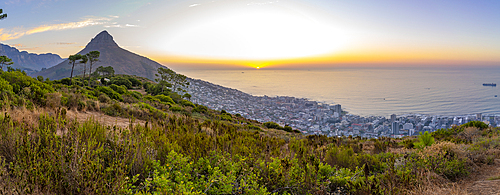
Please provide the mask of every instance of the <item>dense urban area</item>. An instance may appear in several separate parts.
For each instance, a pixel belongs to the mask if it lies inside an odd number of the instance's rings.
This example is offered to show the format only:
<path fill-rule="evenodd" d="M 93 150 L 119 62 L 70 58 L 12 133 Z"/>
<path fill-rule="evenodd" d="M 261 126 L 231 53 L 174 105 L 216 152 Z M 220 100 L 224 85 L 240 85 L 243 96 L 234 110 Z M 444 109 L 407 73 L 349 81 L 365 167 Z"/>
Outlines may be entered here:
<path fill-rule="evenodd" d="M 308 100 L 304 98 L 298 98 L 282 96 L 275 97 L 261 96 L 253 96 L 237 90 L 224 87 L 200 80 L 192 80 L 188 92 L 193 95 L 192 102 L 207 106 L 212 109 L 219 110 L 224 110 L 232 114 L 239 114 L 247 118 L 263 122 L 271 121 L 276 122 L 282 125 L 287 125 L 299 130 L 305 134 L 322 134 L 330 136 L 358 136 L 371 138 L 384 137 L 399 137 L 415 135 L 419 133 L 427 131 L 432 132 L 438 129 L 449 128 L 453 125 L 459 125 L 476 120 L 482 121 L 492 126 L 500 126 L 500 116 L 495 116 L 483 115 L 480 113 L 465 115 L 447 116 L 433 115 L 407 114 L 398 116 L 394 114 L 387 118 L 383 116 L 373 116 L 365 117 L 349 114 L 341 109 L 341 105 L 331 105 Z"/>

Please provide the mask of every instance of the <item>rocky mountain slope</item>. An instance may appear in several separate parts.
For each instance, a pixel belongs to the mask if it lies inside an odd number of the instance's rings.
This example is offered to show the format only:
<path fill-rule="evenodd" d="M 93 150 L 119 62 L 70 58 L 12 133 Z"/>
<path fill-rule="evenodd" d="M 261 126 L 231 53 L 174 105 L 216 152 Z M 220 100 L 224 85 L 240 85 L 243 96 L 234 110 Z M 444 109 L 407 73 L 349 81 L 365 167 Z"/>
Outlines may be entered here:
<path fill-rule="evenodd" d="M 100 52 L 99 62 L 95 63 L 93 69 L 94 69 L 100 66 L 110 66 L 114 68 L 116 74 L 123 74 L 141 76 L 153 80 L 157 69 L 164 66 L 154 61 L 121 48 L 114 40 L 112 36 L 106 31 L 102 31 L 88 43 L 86 47 L 77 54 L 84 54 L 95 50 Z M 57 65 L 48 69 L 35 73 L 33 76 L 41 75 L 52 80 L 65 78 L 70 76 L 71 66 L 68 60 L 65 60 Z M 83 74 L 83 65 L 79 64 L 75 66 L 74 75 Z"/>
<path fill-rule="evenodd" d="M 29 53 L 26 51 L 20 51 L 16 48 L 4 44 L 0 44 L 0 55 L 4 55 L 8 57 L 13 60 L 14 64 L 12 66 L 13 68 L 17 68 L 25 70 L 25 69 L 35 71 L 39 71 L 44 68 L 49 68 L 63 61 L 63 60 L 59 55 L 50 53 L 44 54 L 39 54 Z"/>

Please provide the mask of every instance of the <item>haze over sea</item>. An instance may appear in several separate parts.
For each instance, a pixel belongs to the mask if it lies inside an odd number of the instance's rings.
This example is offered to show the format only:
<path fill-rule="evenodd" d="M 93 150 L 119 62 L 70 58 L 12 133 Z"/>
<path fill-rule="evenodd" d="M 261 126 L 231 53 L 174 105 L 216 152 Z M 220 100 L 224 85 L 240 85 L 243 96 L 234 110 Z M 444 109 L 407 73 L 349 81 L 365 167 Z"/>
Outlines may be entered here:
<path fill-rule="evenodd" d="M 500 68 L 496 67 L 425 67 L 423 68 L 342 68 L 314 70 L 268 70 L 264 69 L 256 70 L 181 70 L 180 72 L 190 77 L 207 81 L 226 87 L 237 89 L 249 94 L 259 96 L 289 96 L 308 99 L 331 104 L 341 104 L 343 109 L 352 114 L 366 116 L 370 115 L 381 116 L 388 116 L 392 114 L 407 114 L 411 113 L 420 114 L 455 115 L 480 113 L 487 114 L 500 114 L 500 97 L 494 97 L 500 94 L 500 87 L 488 87 L 481 84 L 486 83 L 495 83 L 500 84 Z"/>

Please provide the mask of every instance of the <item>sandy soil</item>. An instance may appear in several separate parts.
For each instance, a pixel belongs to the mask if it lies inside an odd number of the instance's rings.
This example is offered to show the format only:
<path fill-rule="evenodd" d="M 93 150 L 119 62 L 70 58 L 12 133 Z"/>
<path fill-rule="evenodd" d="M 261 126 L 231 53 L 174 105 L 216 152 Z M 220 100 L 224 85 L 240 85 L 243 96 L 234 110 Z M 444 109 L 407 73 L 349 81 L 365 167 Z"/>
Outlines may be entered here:
<path fill-rule="evenodd" d="M 86 112 L 82 112 L 71 110 L 67 112 L 67 118 L 70 119 L 75 119 L 75 118 L 79 121 L 85 121 L 92 117 L 100 123 L 104 125 L 111 126 L 116 126 L 122 128 L 128 128 L 130 124 L 130 119 L 126 118 L 109 116 L 102 113 L 96 112 L 92 112 L 88 111 Z M 146 121 L 136 119 L 133 123 L 133 125 L 139 124 L 144 125 Z"/>
<path fill-rule="evenodd" d="M 486 165 L 480 168 L 482 169 L 478 171 L 477 177 L 472 181 L 465 185 L 468 185 L 467 191 L 469 194 L 480 195 L 500 195 L 500 179 L 494 180 L 488 180 L 488 178 L 496 177 L 500 176 L 500 159 L 495 159 L 495 163 L 492 165 Z"/>

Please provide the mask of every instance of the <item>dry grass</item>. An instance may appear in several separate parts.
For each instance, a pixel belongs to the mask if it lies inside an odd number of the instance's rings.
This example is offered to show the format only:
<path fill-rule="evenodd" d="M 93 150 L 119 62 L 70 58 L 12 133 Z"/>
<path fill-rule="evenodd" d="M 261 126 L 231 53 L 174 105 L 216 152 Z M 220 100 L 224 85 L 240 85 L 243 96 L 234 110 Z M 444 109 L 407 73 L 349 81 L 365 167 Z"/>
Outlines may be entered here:
<path fill-rule="evenodd" d="M 126 118 L 118 117 L 114 117 L 106 115 L 100 112 L 91 112 L 89 111 L 85 112 L 81 112 L 73 110 L 71 110 L 67 112 L 67 117 L 68 119 L 72 119 L 80 121 L 87 121 L 87 120 L 92 118 L 99 122 L 101 124 L 108 126 L 114 126 L 119 127 L 125 129 L 129 127 L 131 126 L 129 125 L 135 125 L 137 124 L 144 125 L 146 121 L 135 119 L 132 122 L 130 119 Z"/>
<path fill-rule="evenodd" d="M 50 108 L 54 109 L 60 107 L 61 105 L 61 97 L 62 97 L 61 93 L 50 93 L 48 94 L 47 95 L 47 100 L 46 105 Z"/>
<path fill-rule="evenodd" d="M 457 183 L 449 183 L 447 184 L 440 184 L 442 185 L 436 184 L 429 184 L 424 186 L 420 186 L 419 188 L 414 191 L 408 193 L 408 194 L 415 195 L 468 195 L 470 194 L 464 186 L 464 185 Z"/>

